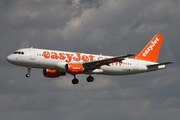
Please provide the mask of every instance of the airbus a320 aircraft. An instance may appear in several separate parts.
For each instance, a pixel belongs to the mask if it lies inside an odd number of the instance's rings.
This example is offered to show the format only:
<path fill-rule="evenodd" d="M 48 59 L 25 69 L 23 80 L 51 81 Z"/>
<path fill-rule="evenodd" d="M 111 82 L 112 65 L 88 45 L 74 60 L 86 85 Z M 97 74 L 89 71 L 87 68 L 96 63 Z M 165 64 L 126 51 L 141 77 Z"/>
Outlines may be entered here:
<path fill-rule="evenodd" d="M 30 74 L 31 68 L 38 68 L 43 69 L 43 75 L 46 77 L 50 78 L 54 78 L 62 76 L 65 76 L 67 73 L 73 75 L 74 77 L 72 80 L 72 84 L 77 84 L 80 82 L 79 81 L 76 77 L 77 74 L 88 74 L 87 81 L 90 82 L 94 81 L 92 74 L 115 75 L 127 75 L 148 72 L 158 70 L 160 70 L 166 68 L 166 64 L 169 64 L 173 62 L 168 62 L 158 63 L 158 58 L 160 51 L 162 43 L 163 43 L 164 35 L 160 34 L 156 34 L 152 39 L 143 49 L 140 53 L 136 54 L 129 54 L 113 57 L 115 56 L 109 56 L 89 54 L 74 52 L 60 51 L 43 49 L 27 48 L 20 49 L 16 51 L 12 54 L 7 57 L 7 61 L 8 61 L 13 64 L 21 66 L 27 67 L 28 71 L 28 72 L 25 77 L 30 77 Z"/>

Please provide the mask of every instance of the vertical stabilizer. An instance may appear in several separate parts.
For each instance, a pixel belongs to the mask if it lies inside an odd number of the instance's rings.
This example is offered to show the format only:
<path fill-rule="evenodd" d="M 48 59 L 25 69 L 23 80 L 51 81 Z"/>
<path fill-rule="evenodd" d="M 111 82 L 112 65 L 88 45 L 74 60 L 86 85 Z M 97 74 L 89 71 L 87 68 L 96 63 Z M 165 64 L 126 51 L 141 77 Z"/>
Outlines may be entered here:
<path fill-rule="evenodd" d="M 163 34 L 156 34 L 151 40 L 143 49 L 135 58 L 136 59 L 149 61 L 156 62 L 158 61 L 158 59 L 161 47 L 163 42 L 164 36 Z"/>

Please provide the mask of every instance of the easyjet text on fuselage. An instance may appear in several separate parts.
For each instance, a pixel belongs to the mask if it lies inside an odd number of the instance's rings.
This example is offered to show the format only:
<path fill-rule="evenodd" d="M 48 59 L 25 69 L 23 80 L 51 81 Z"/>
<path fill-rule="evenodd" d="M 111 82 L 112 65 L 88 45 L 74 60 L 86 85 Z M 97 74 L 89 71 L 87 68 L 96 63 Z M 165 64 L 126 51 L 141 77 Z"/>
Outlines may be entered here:
<path fill-rule="evenodd" d="M 68 63 L 75 62 L 87 62 L 106 59 L 108 58 L 104 56 L 97 56 L 90 54 L 74 53 L 63 52 L 59 52 L 55 51 L 57 52 L 51 51 L 43 51 L 43 57 L 46 59 L 60 60 L 64 61 Z M 121 62 L 117 62 L 119 61 L 112 63 L 110 64 L 112 65 L 121 66 Z"/>

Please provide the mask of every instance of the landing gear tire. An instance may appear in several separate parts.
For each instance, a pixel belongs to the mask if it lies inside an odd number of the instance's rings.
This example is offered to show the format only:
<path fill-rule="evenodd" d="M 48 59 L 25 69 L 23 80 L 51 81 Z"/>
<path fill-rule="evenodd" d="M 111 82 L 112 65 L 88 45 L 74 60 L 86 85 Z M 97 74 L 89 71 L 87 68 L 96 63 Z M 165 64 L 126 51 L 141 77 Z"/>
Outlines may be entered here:
<path fill-rule="evenodd" d="M 31 67 L 27 67 L 28 71 L 28 74 L 27 72 L 26 76 L 28 79 L 31 75 L 30 76 Z"/>
<path fill-rule="evenodd" d="M 31 75 L 30 74 L 26 74 L 26 76 L 28 79 Z"/>
<path fill-rule="evenodd" d="M 87 77 L 87 82 L 93 82 L 94 81 L 94 77 L 90 76 Z"/>
<path fill-rule="evenodd" d="M 76 78 L 75 77 L 72 81 L 72 84 L 78 84 L 79 82 L 80 81 Z"/>

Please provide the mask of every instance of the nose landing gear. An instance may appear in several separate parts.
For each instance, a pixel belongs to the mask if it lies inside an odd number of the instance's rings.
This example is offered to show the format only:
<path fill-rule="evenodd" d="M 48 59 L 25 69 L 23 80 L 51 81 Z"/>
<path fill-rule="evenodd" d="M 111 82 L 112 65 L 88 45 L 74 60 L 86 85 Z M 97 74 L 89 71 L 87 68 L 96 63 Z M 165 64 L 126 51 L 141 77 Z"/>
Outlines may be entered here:
<path fill-rule="evenodd" d="M 32 68 L 28 67 L 27 66 L 28 72 L 26 75 L 27 79 L 28 78 L 31 76 L 30 73 L 31 69 Z"/>

